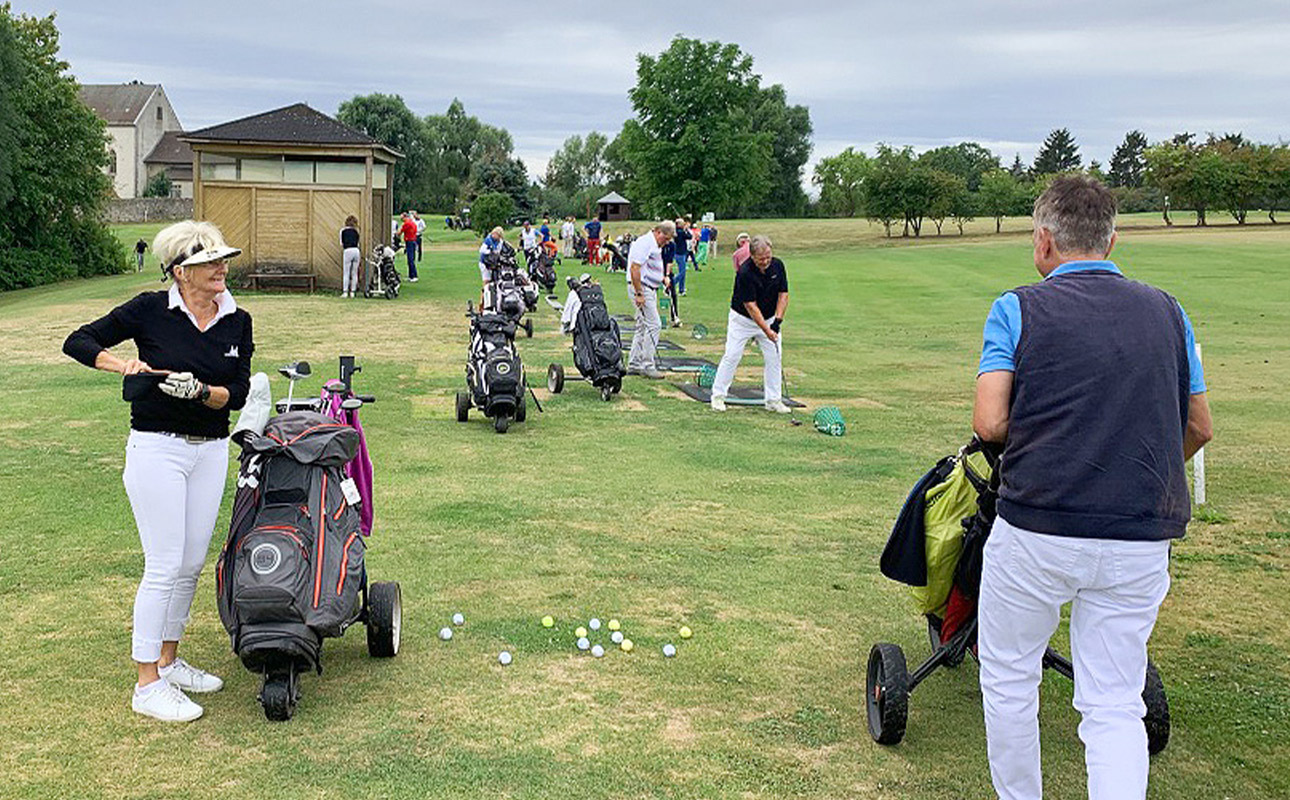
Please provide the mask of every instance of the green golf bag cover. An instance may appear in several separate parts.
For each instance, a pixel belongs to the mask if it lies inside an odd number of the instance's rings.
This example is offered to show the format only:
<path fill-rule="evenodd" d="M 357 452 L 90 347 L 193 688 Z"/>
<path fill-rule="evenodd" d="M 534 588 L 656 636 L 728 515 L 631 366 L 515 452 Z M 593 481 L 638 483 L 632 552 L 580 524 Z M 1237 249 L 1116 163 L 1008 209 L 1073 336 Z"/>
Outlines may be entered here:
<path fill-rule="evenodd" d="M 963 521 L 976 515 L 979 490 L 989 482 L 992 472 L 985 455 L 977 450 L 959 456 L 948 476 L 925 491 L 925 509 L 924 516 L 927 581 L 925 586 L 913 586 L 910 591 L 919 613 L 943 616 L 963 546 L 964 528 Z"/>

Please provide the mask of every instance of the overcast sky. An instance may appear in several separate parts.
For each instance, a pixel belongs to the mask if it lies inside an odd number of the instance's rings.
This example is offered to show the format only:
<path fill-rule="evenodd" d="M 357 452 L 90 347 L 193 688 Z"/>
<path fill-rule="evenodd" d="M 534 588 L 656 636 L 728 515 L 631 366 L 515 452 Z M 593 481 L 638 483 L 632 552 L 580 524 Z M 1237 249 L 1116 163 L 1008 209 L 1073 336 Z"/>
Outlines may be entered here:
<path fill-rule="evenodd" d="M 507 128 L 532 173 L 541 174 L 549 157 L 567 136 L 598 130 L 613 136 L 631 111 L 626 92 L 634 85 L 636 53 L 660 53 L 675 35 L 737 43 L 751 55 L 765 82 L 785 85 L 790 102 L 808 105 L 815 130 L 812 162 L 852 145 L 869 151 L 877 141 L 927 147 L 967 140 L 983 143 L 1009 164 L 1016 152 L 1028 163 L 1049 129 L 1070 128 L 1085 158 L 1106 161 L 1127 130 L 1141 128 L 1153 142 L 1183 129 L 1199 133 L 1239 131 L 1256 140 L 1290 139 L 1290 2 L 1229 3 L 1163 0 L 851 2 L 642 3 L 365 1 L 171 0 L 14 0 L 15 11 L 41 15 L 56 11 L 64 58 L 82 83 L 162 83 L 184 127 L 190 130 L 302 101 L 333 116 L 340 102 L 359 93 L 397 93 L 419 115 L 442 112 L 455 96 L 482 121 Z"/>

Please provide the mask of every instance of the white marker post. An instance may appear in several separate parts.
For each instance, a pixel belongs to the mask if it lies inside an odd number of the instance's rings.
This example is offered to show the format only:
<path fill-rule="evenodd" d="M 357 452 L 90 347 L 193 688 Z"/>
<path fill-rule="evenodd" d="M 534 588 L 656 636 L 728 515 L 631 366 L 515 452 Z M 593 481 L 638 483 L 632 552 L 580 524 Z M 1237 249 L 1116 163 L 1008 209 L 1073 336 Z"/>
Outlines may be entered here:
<path fill-rule="evenodd" d="M 1205 453 L 1203 447 L 1195 453 L 1193 460 L 1194 500 L 1197 505 L 1204 505 L 1206 501 Z M 1198 342 L 1195 347 L 1198 362 L 1201 362 L 1201 347 Z"/>

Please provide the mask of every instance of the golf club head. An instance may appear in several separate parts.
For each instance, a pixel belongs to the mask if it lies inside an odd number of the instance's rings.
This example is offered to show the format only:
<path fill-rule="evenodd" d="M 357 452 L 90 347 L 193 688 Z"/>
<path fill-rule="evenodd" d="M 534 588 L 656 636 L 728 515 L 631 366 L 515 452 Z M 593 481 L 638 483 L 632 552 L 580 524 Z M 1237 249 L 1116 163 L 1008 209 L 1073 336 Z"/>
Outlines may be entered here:
<path fill-rule="evenodd" d="M 298 380 L 311 375 L 311 367 L 307 361 L 299 361 L 290 363 L 278 369 L 280 374 L 292 381 Z"/>
<path fill-rule="evenodd" d="M 693 339 L 700 340 L 706 337 L 708 333 L 707 327 L 701 323 L 697 323 L 692 327 L 691 334 Z"/>
<path fill-rule="evenodd" d="M 341 408 L 348 411 L 356 410 L 362 407 L 363 401 L 355 397 L 351 397 L 342 401 Z"/>

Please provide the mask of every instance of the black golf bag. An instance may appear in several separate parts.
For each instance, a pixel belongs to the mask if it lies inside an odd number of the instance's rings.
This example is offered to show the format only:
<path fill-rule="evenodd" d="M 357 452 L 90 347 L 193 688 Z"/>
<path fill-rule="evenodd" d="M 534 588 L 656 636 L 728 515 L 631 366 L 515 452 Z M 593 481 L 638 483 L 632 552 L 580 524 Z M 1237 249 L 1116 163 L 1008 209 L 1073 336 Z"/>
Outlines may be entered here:
<path fill-rule="evenodd" d="M 627 257 L 627 249 L 614 242 L 605 242 L 601 247 L 602 250 L 608 253 L 610 257 L 606 262 L 606 270 L 612 272 L 625 272 L 628 266 Z"/>
<path fill-rule="evenodd" d="M 579 304 L 573 323 L 573 352 L 575 365 L 582 378 L 598 388 L 604 401 L 620 391 L 625 370 L 623 366 L 620 330 L 617 321 L 608 313 L 601 285 L 587 281 L 577 282 L 571 276 L 568 280 L 571 289 L 577 296 Z M 557 362 L 548 366 L 548 389 L 554 394 L 562 393 L 565 381 L 564 368 Z"/>
<path fill-rule="evenodd" d="M 218 611 L 237 655 L 251 672 L 321 670 L 320 653 L 323 638 L 338 636 L 361 615 L 365 542 L 361 534 L 359 511 L 347 501 L 343 466 L 353 458 L 359 445 L 359 432 L 322 414 L 306 411 L 283 413 L 269 420 L 263 435 L 244 439 L 230 531 L 216 565 Z"/>
<path fill-rule="evenodd" d="M 516 323 L 504 315 L 488 312 L 477 314 L 471 312 L 470 341 L 466 368 L 467 392 L 457 392 L 456 409 L 458 421 L 465 422 L 472 406 L 483 411 L 486 417 L 493 418 L 496 432 L 505 433 L 511 420 L 522 422 L 526 419 L 526 396 L 527 388 L 522 362 L 514 343 Z"/>
<path fill-rule="evenodd" d="M 489 256 L 487 262 L 492 278 L 484 292 L 484 311 L 504 315 L 519 325 L 525 312 L 536 309 L 538 290 L 517 267 L 514 248 L 503 242 L 498 251 Z M 531 337 L 531 322 L 524 326 Z"/>
<path fill-rule="evenodd" d="M 584 263 L 588 262 L 589 254 L 588 247 L 586 238 L 580 233 L 575 232 L 572 242 L 572 253 L 574 257 L 580 260 Z"/>
<path fill-rule="evenodd" d="M 389 246 L 377 244 L 374 248 L 367 262 L 367 283 L 364 293 L 366 297 L 384 296 L 388 299 L 392 299 L 398 296 L 401 283 L 401 279 L 395 265 L 395 250 Z"/>
<path fill-rule="evenodd" d="M 541 287 L 548 294 L 553 293 L 558 279 L 554 264 L 558 256 L 548 249 L 544 247 L 534 262 L 530 264 L 530 280 Z"/>

